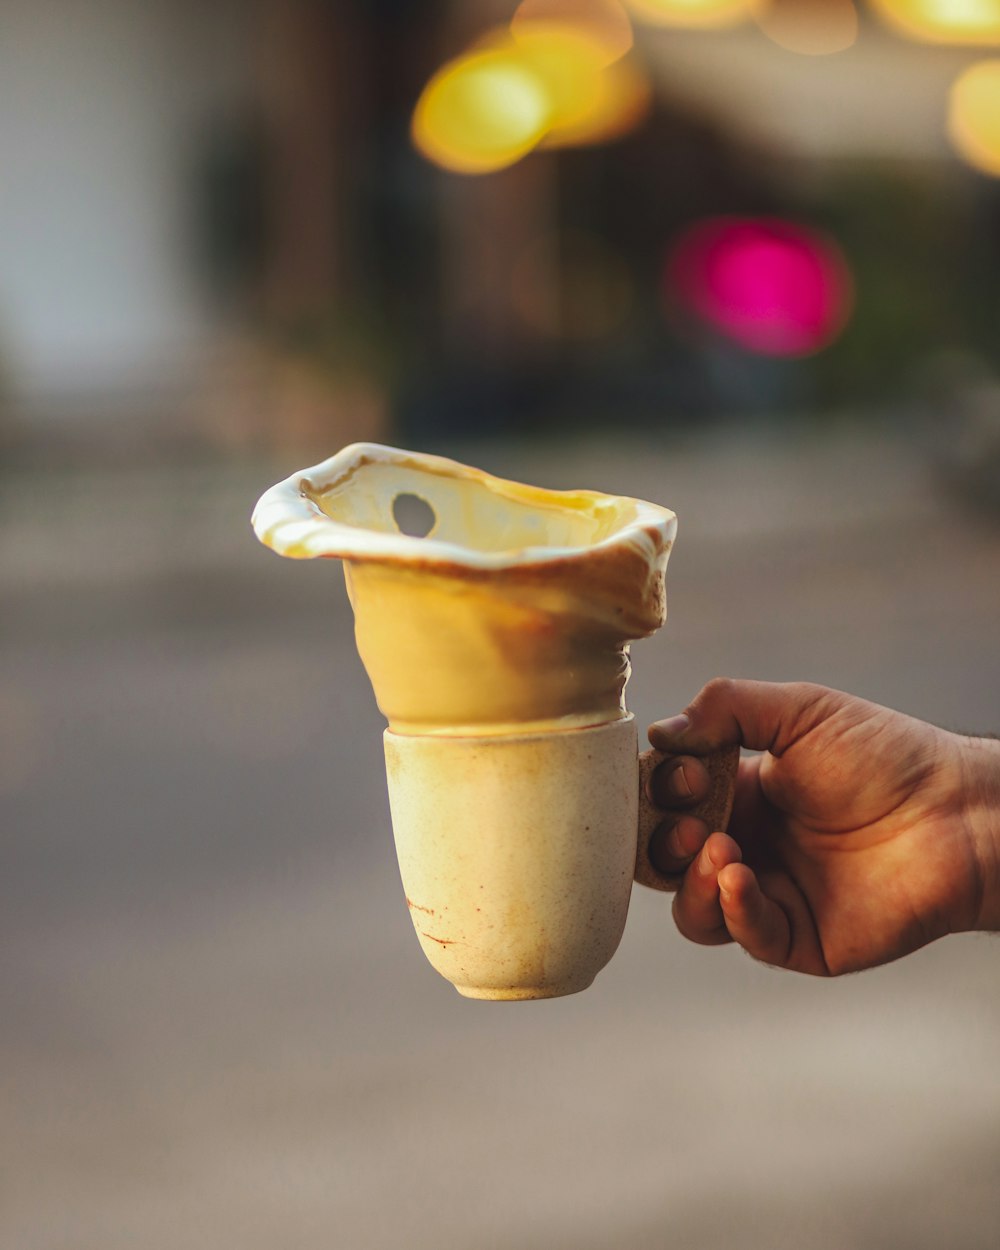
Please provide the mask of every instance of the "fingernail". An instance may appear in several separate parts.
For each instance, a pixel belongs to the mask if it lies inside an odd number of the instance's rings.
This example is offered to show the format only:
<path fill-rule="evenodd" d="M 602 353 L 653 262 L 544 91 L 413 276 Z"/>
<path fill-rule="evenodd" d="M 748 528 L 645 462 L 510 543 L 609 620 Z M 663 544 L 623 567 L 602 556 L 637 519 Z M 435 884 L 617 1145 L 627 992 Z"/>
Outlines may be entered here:
<path fill-rule="evenodd" d="M 676 797 L 683 799 L 689 799 L 692 795 L 692 790 L 682 766 L 678 766 L 673 769 L 668 778 L 668 784 L 671 791 Z"/>
<path fill-rule="evenodd" d="M 667 837 L 667 848 L 673 857 L 678 860 L 686 859 L 691 855 L 691 851 L 686 848 L 682 843 L 678 829 L 676 825 Z"/>
<path fill-rule="evenodd" d="M 675 857 L 682 860 L 691 859 L 699 853 L 704 845 L 705 835 L 699 832 L 696 825 L 687 823 L 683 819 L 674 826 L 670 840 Z"/>
<path fill-rule="evenodd" d="M 667 719 L 655 722 L 652 728 L 667 736 L 678 736 L 684 733 L 690 726 L 690 718 L 683 713 Z"/>

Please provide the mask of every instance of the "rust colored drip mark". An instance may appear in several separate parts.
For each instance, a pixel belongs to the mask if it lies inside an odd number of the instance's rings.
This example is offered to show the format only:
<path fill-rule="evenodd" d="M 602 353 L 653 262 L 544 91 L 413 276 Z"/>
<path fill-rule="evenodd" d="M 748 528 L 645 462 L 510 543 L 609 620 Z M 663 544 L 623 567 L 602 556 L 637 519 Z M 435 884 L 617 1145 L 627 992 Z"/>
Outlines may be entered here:
<path fill-rule="evenodd" d="M 421 930 L 422 935 L 444 946 L 448 946 L 454 943 L 455 940 L 442 939 L 430 934 L 425 931 Z"/>
<path fill-rule="evenodd" d="M 435 910 L 415 903 L 407 895 L 406 900 L 407 906 L 412 910 L 417 910 L 430 915 L 436 915 Z"/>

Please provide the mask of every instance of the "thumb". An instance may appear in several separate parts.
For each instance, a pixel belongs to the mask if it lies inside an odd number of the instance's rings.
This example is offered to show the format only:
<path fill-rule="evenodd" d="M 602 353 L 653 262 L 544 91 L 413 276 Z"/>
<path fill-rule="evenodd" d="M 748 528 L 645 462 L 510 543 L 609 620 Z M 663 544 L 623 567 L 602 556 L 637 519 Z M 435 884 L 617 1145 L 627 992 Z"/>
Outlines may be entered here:
<path fill-rule="evenodd" d="M 681 753 L 704 754 L 736 743 L 750 750 L 767 751 L 778 756 L 832 714 L 849 697 L 825 687 L 805 682 L 781 683 L 715 678 L 704 687 L 682 715 L 653 724 L 648 731 L 649 740 L 656 749 L 675 754 Z"/>

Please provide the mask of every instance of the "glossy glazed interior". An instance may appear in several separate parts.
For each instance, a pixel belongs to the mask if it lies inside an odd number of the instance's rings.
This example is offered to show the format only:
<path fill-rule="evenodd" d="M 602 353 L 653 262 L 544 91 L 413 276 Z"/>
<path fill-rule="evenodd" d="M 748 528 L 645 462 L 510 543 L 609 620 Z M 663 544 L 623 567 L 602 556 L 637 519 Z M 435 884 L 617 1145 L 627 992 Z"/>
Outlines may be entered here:
<path fill-rule="evenodd" d="M 357 644 L 381 709 L 395 733 L 495 734 L 598 724 L 624 716 L 624 688 L 628 673 L 627 642 L 653 632 L 665 619 L 664 571 L 677 524 L 673 512 L 643 501 L 588 491 L 558 492 L 510 482 L 443 458 L 369 444 L 354 444 L 322 464 L 293 475 L 264 494 L 252 519 L 260 540 L 292 558 L 333 557 L 344 560 L 348 590 L 355 614 Z M 429 505 L 434 523 L 424 538 L 400 533 L 393 510 L 396 500 L 411 494 Z"/>

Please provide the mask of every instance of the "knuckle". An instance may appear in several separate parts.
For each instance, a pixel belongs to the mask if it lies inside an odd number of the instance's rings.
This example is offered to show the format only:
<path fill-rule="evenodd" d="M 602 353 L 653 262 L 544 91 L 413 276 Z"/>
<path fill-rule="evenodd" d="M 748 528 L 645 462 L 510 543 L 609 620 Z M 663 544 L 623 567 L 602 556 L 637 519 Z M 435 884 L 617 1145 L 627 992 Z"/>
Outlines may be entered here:
<path fill-rule="evenodd" d="M 788 688 L 789 694 L 793 696 L 795 702 L 804 707 L 810 707 L 826 699 L 831 692 L 825 687 L 817 683 L 805 681 L 790 682 Z"/>
<path fill-rule="evenodd" d="M 772 753 L 779 756 L 811 731 L 828 716 L 837 699 L 836 693 L 819 684 L 808 682 L 796 682 L 788 684 L 788 691 L 792 713 L 778 735 L 772 747 Z"/>
<path fill-rule="evenodd" d="M 726 702 L 731 698 L 736 684 L 735 679 L 725 676 L 715 676 L 703 688 L 699 697 L 698 701 L 703 699 L 707 702 Z"/>

